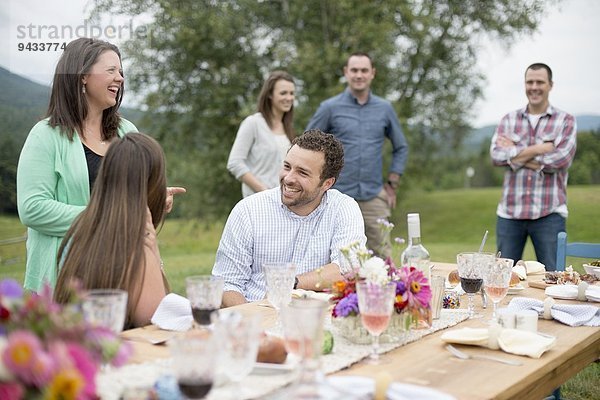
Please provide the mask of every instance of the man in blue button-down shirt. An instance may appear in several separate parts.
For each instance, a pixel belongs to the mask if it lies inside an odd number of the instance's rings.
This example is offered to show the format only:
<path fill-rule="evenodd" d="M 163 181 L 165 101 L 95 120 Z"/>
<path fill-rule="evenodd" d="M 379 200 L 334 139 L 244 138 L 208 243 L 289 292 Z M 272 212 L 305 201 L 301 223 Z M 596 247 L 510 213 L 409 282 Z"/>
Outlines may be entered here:
<path fill-rule="evenodd" d="M 364 53 L 354 53 L 348 59 L 343 71 L 348 85 L 344 92 L 321 103 L 317 111 L 309 122 L 307 129 L 317 128 L 334 135 L 343 143 L 345 156 L 345 165 L 334 187 L 357 200 L 364 218 L 367 246 L 378 254 L 385 256 L 389 255 L 391 250 L 387 244 L 377 221 L 380 218 L 388 218 L 396 203 L 396 191 L 407 160 L 408 147 L 396 114 L 390 102 L 372 94 L 370 90 L 370 85 L 375 76 L 376 71 L 368 54 Z M 392 160 L 386 184 L 383 180 L 383 145 L 386 137 L 390 139 L 392 146 Z"/>

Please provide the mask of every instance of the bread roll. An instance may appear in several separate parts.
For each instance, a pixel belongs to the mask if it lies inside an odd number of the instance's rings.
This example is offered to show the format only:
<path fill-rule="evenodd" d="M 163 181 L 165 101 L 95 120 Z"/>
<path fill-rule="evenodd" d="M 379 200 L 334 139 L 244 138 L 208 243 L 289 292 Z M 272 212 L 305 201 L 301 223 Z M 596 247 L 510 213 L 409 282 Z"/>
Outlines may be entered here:
<path fill-rule="evenodd" d="M 520 279 L 518 274 L 512 271 L 509 286 L 512 287 L 516 286 L 520 284 Z"/>
<path fill-rule="evenodd" d="M 284 342 L 281 338 L 265 335 L 261 340 L 257 356 L 256 362 L 281 364 L 285 362 L 287 357 L 287 353 Z"/>
<path fill-rule="evenodd" d="M 458 284 L 459 282 L 460 284 L 460 279 L 459 274 L 457 269 L 452 271 L 451 271 L 448 276 L 448 282 L 453 286 Z"/>

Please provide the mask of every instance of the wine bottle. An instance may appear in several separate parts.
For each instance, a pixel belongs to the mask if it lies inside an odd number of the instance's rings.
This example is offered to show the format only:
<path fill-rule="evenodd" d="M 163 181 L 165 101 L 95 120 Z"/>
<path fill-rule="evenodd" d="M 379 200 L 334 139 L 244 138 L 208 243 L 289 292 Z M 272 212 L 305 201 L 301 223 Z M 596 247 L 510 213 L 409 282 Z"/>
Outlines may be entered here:
<path fill-rule="evenodd" d="M 402 266 L 414 267 L 422 271 L 425 276 L 429 281 L 431 277 L 430 274 L 430 257 L 429 253 L 421 243 L 420 222 L 420 217 L 418 213 L 407 213 L 408 233 L 408 245 L 401 256 L 401 260 Z"/>

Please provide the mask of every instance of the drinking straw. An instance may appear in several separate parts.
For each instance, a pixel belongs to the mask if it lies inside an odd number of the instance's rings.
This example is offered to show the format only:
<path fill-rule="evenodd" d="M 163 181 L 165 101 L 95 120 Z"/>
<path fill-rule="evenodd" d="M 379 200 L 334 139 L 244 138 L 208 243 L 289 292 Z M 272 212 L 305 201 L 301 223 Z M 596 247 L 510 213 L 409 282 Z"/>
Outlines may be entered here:
<path fill-rule="evenodd" d="M 488 234 L 488 230 L 486 230 L 484 235 L 479 249 L 479 253 L 481 253 L 483 251 L 485 243 L 487 239 Z"/>

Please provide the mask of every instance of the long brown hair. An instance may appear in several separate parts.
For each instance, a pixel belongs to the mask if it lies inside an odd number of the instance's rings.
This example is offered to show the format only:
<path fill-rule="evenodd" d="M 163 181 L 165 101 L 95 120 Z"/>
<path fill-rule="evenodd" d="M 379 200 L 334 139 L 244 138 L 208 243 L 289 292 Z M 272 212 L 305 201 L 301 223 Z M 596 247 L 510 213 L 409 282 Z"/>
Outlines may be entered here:
<path fill-rule="evenodd" d="M 265 81 L 259 95 L 258 104 L 258 111 L 262 114 L 270 128 L 272 128 L 271 123 L 271 119 L 273 118 L 272 105 L 272 97 L 274 88 L 277 81 L 281 80 L 285 80 L 294 84 L 295 84 L 292 76 L 288 73 L 284 71 L 273 71 Z M 289 111 L 285 112 L 282 119 L 284 130 L 286 135 L 291 142 L 295 138 L 295 133 L 293 127 L 293 119 L 294 107 L 293 104 Z"/>
<path fill-rule="evenodd" d="M 102 288 L 126 290 L 129 294 L 128 309 L 128 322 L 136 308 L 139 300 L 141 283 L 144 279 L 145 262 L 144 240 L 147 206 L 152 214 L 153 225 L 157 228 L 162 224 L 165 215 L 166 183 L 164 154 L 160 146 L 153 138 L 141 133 L 130 133 L 113 143 L 109 148 L 103 161 L 87 207 L 77 218 L 63 239 L 58 256 L 58 263 L 63 262 L 59 272 L 54 295 L 56 301 L 64 303 L 70 300 L 73 281 L 78 281 L 84 289 Z M 163 276 L 167 290 L 169 286 Z"/>
<path fill-rule="evenodd" d="M 58 62 L 53 79 L 50 100 L 46 117 L 50 118 L 49 123 L 53 128 L 60 127 L 61 134 L 65 135 L 72 141 L 76 132 L 83 134 L 83 122 L 88 115 L 89 107 L 86 97 L 83 93 L 83 76 L 88 74 L 100 55 L 106 51 L 114 51 L 121 61 L 119 49 L 114 45 L 101 40 L 88 38 L 79 38 L 68 44 Z M 116 137 L 120 121 L 120 116 L 118 112 L 124 93 L 124 81 L 118 92 L 115 105 L 103 111 L 102 122 L 102 139 L 107 140 Z"/>

